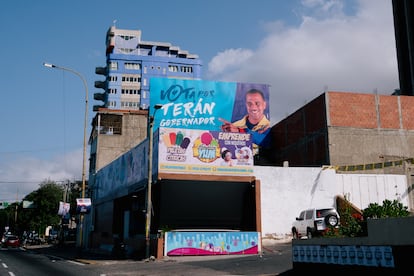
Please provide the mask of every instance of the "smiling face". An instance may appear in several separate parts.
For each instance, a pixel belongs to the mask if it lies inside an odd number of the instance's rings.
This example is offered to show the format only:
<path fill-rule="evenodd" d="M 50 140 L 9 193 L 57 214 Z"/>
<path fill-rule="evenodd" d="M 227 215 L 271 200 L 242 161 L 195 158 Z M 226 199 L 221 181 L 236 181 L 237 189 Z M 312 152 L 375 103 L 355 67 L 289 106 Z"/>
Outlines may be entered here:
<path fill-rule="evenodd" d="M 230 161 L 232 157 L 232 153 L 230 151 L 226 150 L 225 153 L 224 151 L 222 156 L 225 161 Z"/>
<path fill-rule="evenodd" d="M 260 93 L 256 92 L 257 93 L 250 93 L 246 94 L 246 106 L 248 114 L 248 119 L 252 124 L 256 124 L 262 119 L 264 115 L 264 111 L 266 108 L 266 103 L 264 99 Z"/>

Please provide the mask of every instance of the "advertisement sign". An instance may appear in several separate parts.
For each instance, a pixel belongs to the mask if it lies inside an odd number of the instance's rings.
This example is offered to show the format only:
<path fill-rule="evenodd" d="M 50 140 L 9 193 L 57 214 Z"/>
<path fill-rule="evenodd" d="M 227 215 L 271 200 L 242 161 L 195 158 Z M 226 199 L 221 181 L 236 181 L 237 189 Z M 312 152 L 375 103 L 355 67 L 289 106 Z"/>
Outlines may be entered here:
<path fill-rule="evenodd" d="M 253 170 L 252 136 L 247 133 L 235 133 L 195 129 L 169 128 L 165 128 L 159 127 L 159 172 L 172 173 L 218 174 L 223 175 L 251 175 Z"/>
<path fill-rule="evenodd" d="M 78 214 L 86 214 L 90 213 L 91 207 L 91 199 L 89 198 L 78 198 L 76 199 L 77 203 L 77 208 L 76 210 Z"/>
<path fill-rule="evenodd" d="M 23 200 L 23 207 L 24 209 L 28 208 L 26 209 L 31 208 L 35 208 L 37 207 L 35 203 L 32 201 Z"/>
<path fill-rule="evenodd" d="M 165 232 L 165 255 L 172 256 L 183 256 L 187 255 L 191 256 L 198 255 L 233 255 L 256 254 L 260 251 L 260 232 L 203 232 L 185 232 L 178 231 L 176 232 Z"/>
<path fill-rule="evenodd" d="M 222 123 L 219 118 L 232 122 L 241 119 L 247 112 L 245 98 L 246 92 L 252 89 L 260 90 L 263 95 L 265 101 L 269 103 L 269 85 L 265 84 L 226 82 L 161 78 L 151 78 L 150 85 L 150 89 L 151 105 L 162 104 L 162 115 L 157 114 L 154 119 L 154 130 L 159 126 L 163 127 L 193 129 L 200 129 L 220 131 Z M 263 111 L 265 117 L 269 119 L 269 105 L 268 103 Z"/>
<path fill-rule="evenodd" d="M 269 85 L 261 84 L 230 82 L 223 82 L 199 80 L 193 80 L 162 78 L 151 78 L 150 83 L 150 100 L 151 104 L 149 112 L 155 114 L 155 111 L 150 110 L 156 105 L 163 105 L 154 116 L 154 132 L 159 127 L 189 130 L 194 129 L 212 131 L 241 132 L 246 132 L 252 134 L 254 153 L 257 154 L 257 146 L 261 145 L 270 130 L 269 111 Z M 233 128 L 228 128 L 229 124 L 233 124 Z"/>
<path fill-rule="evenodd" d="M 59 204 L 58 215 L 62 216 L 66 216 L 66 214 L 68 214 L 70 210 L 70 203 L 68 203 L 60 201 Z"/>

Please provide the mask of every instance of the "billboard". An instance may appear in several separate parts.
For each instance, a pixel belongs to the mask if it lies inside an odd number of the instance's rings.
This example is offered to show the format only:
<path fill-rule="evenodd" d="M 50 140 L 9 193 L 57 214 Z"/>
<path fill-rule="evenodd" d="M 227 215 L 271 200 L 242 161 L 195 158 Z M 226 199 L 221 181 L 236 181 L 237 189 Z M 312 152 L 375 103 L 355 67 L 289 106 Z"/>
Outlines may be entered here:
<path fill-rule="evenodd" d="M 216 131 L 220 131 L 222 123 L 219 118 L 232 122 L 242 118 L 247 114 L 245 96 L 246 92 L 252 89 L 256 89 L 261 91 L 266 102 L 269 103 L 269 85 L 265 84 L 244 83 L 232 82 L 223 82 L 199 80 L 171 79 L 166 78 L 151 78 L 150 85 L 150 90 L 151 104 L 150 111 L 155 104 L 162 104 L 162 115 L 158 112 L 154 118 L 154 131 L 159 127 L 179 128 L 192 129 L 200 129 Z M 264 116 L 269 120 L 269 105 L 267 104 L 263 111 Z"/>
<path fill-rule="evenodd" d="M 230 82 L 160 78 L 151 78 L 150 85 L 150 99 L 151 105 L 149 109 L 150 115 L 154 117 L 154 125 L 153 130 L 155 131 L 159 128 L 168 128 L 179 129 L 188 131 L 193 130 L 207 131 L 211 134 L 221 132 L 249 133 L 252 141 L 251 145 L 254 156 L 258 151 L 258 145 L 262 145 L 265 138 L 270 131 L 269 108 L 269 85 L 265 84 L 261 84 Z M 163 105 L 157 112 L 152 110 L 155 105 Z"/>
<path fill-rule="evenodd" d="M 158 171 L 166 173 L 184 173 L 207 174 L 234 175 L 251 175 L 253 172 L 253 163 L 252 142 L 251 135 L 247 133 L 233 133 L 195 129 L 173 128 L 166 128 L 160 127 L 159 132 Z"/>
<path fill-rule="evenodd" d="M 91 199 L 89 198 L 77 198 L 76 200 L 77 204 L 77 208 L 76 210 L 77 214 L 89 214 L 91 209 Z"/>

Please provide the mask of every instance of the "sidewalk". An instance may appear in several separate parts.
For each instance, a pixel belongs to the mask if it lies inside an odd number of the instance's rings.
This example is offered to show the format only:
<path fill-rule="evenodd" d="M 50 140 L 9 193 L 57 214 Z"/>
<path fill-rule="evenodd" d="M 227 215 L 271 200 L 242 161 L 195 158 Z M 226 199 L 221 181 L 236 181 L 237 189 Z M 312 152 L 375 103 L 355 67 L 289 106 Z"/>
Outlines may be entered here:
<path fill-rule="evenodd" d="M 26 246 L 25 249 L 31 251 L 35 253 L 43 254 L 61 258 L 64 259 L 72 260 L 88 264 L 96 263 L 97 261 L 108 260 L 112 260 L 116 259 L 109 254 L 111 253 L 95 250 L 77 248 L 75 243 L 66 243 L 68 244 L 60 245 L 54 244 L 32 245 Z"/>

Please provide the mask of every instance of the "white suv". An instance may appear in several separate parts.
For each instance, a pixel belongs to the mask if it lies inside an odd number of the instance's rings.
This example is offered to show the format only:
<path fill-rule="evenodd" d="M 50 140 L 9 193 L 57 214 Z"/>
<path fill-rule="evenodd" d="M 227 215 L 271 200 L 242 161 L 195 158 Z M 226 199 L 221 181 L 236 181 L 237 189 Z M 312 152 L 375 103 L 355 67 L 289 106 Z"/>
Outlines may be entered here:
<path fill-rule="evenodd" d="M 293 239 L 297 239 L 305 236 L 309 239 L 315 236 L 324 232 L 330 228 L 328 227 L 338 227 L 340 222 L 340 217 L 338 211 L 333 207 L 329 207 L 325 208 L 314 208 L 301 211 L 300 214 L 293 223 L 292 228 L 292 233 Z"/>

